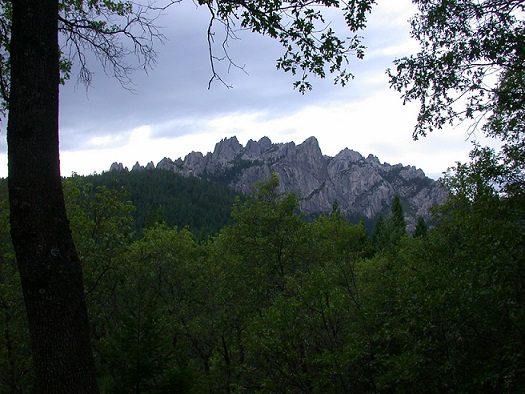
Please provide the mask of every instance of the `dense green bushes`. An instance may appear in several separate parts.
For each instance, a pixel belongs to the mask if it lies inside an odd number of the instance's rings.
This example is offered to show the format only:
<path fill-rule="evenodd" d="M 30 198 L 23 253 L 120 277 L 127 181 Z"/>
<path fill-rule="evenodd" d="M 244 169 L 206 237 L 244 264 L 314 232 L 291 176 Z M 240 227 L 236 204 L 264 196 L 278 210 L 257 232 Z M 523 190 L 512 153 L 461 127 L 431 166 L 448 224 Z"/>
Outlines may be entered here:
<path fill-rule="evenodd" d="M 65 188 L 75 240 L 84 263 L 85 283 L 100 381 L 104 392 L 182 393 L 281 392 L 299 393 L 446 392 L 520 392 L 525 388 L 524 336 L 525 328 L 525 238 L 523 206 L 489 189 L 479 189 L 474 198 L 459 191 L 436 213 L 437 225 L 416 238 L 407 235 L 393 224 L 400 208 L 395 201 L 381 236 L 389 241 L 387 247 L 375 247 L 362 224 L 352 226 L 337 210 L 313 221 L 302 219 L 295 195 L 278 193 L 276 177 L 259 186 L 258 192 L 245 201 L 237 200 L 232 208 L 232 222 L 206 242 L 197 242 L 190 229 L 176 229 L 164 223 L 153 223 L 136 237 L 133 222 L 133 205 L 126 190 L 91 185 L 82 177 L 67 179 Z M 31 389 L 29 346 L 16 268 L 8 237 L 7 209 L 1 209 L 0 322 L 3 334 L 0 342 L 1 392 L 25 392 Z"/>

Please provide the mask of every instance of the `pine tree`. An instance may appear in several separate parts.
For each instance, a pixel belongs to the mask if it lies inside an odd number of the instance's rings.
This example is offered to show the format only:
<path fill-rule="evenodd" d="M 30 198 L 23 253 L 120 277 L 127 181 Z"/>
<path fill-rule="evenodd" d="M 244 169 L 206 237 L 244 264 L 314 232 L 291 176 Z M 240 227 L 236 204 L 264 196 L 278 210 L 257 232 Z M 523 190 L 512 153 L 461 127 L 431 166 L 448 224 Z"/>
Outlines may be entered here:
<path fill-rule="evenodd" d="M 396 243 L 404 236 L 406 236 L 406 223 L 404 217 L 404 210 L 403 210 L 399 195 L 396 194 L 393 199 L 390 211 L 390 215 L 386 217 L 384 215 L 380 215 L 377 220 L 373 236 L 373 244 L 376 251 L 381 251 Z"/>
<path fill-rule="evenodd" d="M 415 227 L 414 238 L 419 237 L 424 237 L 426 236 L 428 231 L 428 227 L 423 217 L 419 216 Z"/>
<path fill-rule="evenodd" d="M 406 223 L 404 217 L 404 212 L 399 195 L 395 194 L 392 202 L 391 209 L 391 215 L 389 219 L 389 224 L 391 235 L 391 242 L 397 242 L 401 237 L 406 235 Z"/>

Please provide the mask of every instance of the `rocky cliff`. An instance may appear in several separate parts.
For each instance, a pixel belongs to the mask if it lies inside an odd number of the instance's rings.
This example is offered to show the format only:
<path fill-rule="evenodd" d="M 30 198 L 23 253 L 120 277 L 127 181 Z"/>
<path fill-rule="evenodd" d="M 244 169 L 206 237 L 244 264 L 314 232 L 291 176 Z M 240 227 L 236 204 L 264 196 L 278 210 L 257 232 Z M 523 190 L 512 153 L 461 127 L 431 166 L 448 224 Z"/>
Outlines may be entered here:
<path fill-rule="evenodd" d="M 250 193 L 255 183 L 268 178 L 273 171 L 279 175 L 281 191 L 295 192 L 301 197 L 301 208 L 304 213 L 313 215 L 330 212 L 335 201 L 341 211 L 354 218 L 363 217 L 372 220 L 388 210 L 395 193 L 399 194 L 404 205 L 408 226 L 412 227 L 418 215 L 427 216 L 429 208 L 444 201 L 446 193 L 437 182 L 425 176 L 422 170 L 412 166 L 392 165 L 380 162 L 378 158 L 372 155 L 365 158 L 359 153 L 346 148 L 333 157 L 323 155 L 315 138 L 311 137 L 298 146 L 294 142 L 284 143 L 273 143 L 266 136 L 258 141 L 249 140 L 245 147 L 240 144 L 236 137 L 222 140 L 216 144 L 214 151 L 204 155 L 199 152 L 192 152 L 183 159 L 172 160 L 166 157 L 157 164 L 156 168 L 169 170 L 184 176 L 206 177 L 226 184 L 235 190 L 244 193 Z M 133 171 L 155 168 L 152 162 L 145 168 L 136 163 L 133 167 Z M 122 163 L 113 163 L 111 170 L 123 170 Z"/>

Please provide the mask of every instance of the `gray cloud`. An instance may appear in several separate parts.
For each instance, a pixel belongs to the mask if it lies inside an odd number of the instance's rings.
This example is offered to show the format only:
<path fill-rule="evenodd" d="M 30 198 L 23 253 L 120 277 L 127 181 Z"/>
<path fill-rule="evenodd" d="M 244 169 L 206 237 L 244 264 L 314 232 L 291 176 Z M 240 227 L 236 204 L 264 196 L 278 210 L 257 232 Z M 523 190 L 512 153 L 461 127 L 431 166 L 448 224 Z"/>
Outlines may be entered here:
<path fill-rule="evenodd" d="M 283 53 L 280 45 L 268 38 L 245 31 L 238 33 L 240 40 L 229 40 L 229 52 L 233 60 L 244 69 L 229 67 L 226 61 L 214 63 L 225 83 L 234 87 L 230 90 L 216 80 L 208 91 L 208 82 L 212 75 L 211 70 L 206 32 L 209 16 L 204 8 L 196 10 L 193 3 L 182 3 L 170 9 L 168 14 L 159 19 L 159 24 L 165 26 L 164 33 L 168 39 L 164 45 L 158 44 L 158 64 L 147 73 L 138 71 L 133 76 L 133 92 L 126 90 L 115 80 L 107 76 L 95 59 L 90 59 L 90 65 L 95 74 L 92 86 L 86 91 L 85 87 L 70 80 L 61 90 L 61 150 L 84 149 L 90 139 L 110 134 L 126 136 L 130 129 L 146 124 L 160 126 L 153 131 L 152 138 L 183 135 L 199 131 L 199 126 L 208 120 L 227 114 L 241 112 L 261 112 L 265 117 L 270 118 L 297 111 L 306 106 L 328 101 L 347 100 L 351 89 L 355 100 L 366 94 L 353 83 L 347 88 L 334 87 L 331 79 L 312 79 L 315 91 L 302 95 L 292 89 L 292 84 L 296 77 L 275 69 L 275 61 Z M 367 70 L 355 64 L 354 71 L 366 74 Z M 220 29 L 215 43 L 220 44 Z M 376 66 L 372 60 L 367 67 L 372 68 Z"/>

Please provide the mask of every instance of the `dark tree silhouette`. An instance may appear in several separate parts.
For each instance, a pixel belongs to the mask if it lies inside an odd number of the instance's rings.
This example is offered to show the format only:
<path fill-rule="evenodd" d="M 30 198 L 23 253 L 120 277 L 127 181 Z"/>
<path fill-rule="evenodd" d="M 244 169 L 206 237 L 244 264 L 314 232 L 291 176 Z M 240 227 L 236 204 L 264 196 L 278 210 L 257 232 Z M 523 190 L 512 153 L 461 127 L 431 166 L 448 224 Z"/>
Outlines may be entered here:
<path fill-rule="evenodd" d="M 28 317 L 34 362 L 36 391 L 49 393 L 68 392 L 98 392 L 94 362 L 90 345 L 89 324 L 84 296 L 81 264 L 74 246 L 65 208 L 59 166 L 58 121 L 59 89 L 58 2 L 54 0 L 13 0 L 11 52 L 11 80 L 8 127 L 9 189 L 11 233 L 19 267 Z"/>

